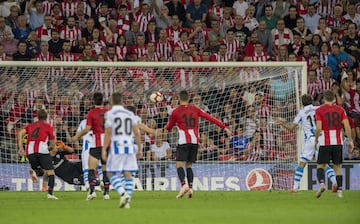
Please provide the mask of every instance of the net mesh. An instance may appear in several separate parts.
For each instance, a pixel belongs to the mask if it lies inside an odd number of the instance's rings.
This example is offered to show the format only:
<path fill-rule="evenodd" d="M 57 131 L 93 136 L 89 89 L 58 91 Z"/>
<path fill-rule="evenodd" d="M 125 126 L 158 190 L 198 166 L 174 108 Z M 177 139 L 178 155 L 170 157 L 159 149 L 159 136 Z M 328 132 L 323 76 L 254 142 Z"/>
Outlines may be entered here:
<path fill-rule="evenodd" d="M 233 137 L 228 136 L 219 128 L 205 120 L 200 120 L 200 143 L 198 153 L 198 161 L 194 168 L 195 175 L 194 188 L 201 190 L 229 190 L 250 189 L 260 187 L 251 178 L 258 178 L 259 172 L 253 177 L 249 177 L 249 170 L 261 167 L 272 175 L 273 189 L 288 189 L 292 187 L 294 169 L 297 159 L 297 147 L 299 143 L 295 132 L 286 131 L 274 122 L 274 118 L 279 117 L 291 123 L 299 107 L 298 97 L 301 93 L 303 65 L 287 66 L 279 64 L 275 66 L 264 63 L 250 66 L 240 63 L 229 66 L 195 66 L 191 63 L 183 63 L 172 67 L 152 63 L 148 66 L 132 63 L 126 65 L 112 64 L 105 66 L 94 63 L 81 65 L 73 64 L 55 64 L 30 66 L 1 65 L 0 97 L 1 101 L 0 138 L 1 138 L 0 153 L 1 164 L 0 185 L 8 187 L 12 190 L 35 190 L 40 188 L 29 179 L 29 166 L 26 158 L 18 156 L 16 140 L 17 132 L 26 125 L 37 120 L 37 110 L 41 108 L 48 110 L 48 121 L 55 129 L 56 137 L 75 149 L 75 153 L 67 158 L 73 160 L 81 160 L 81 140 L 80 147 L 70 141 L 70 137 L 74 136 L 81 120 L 85 118 L 88 110 L 92 108 L 92 94 L 96 91 L 103 92 L 106 102 L 114 91 L 123 92 L 125 104 L 135 106 L 142 122 L 151 128 L 164 128 L 171 113 L 179 102 L 177 92 L 182 89 L 188 89 L 191 95 L 190 101 L 202 109 L 223 122 L 235 133 Z M 179 187 L 174 163 L 178 137 L 175 129 L 160 138 L 143 133 L 144 157 L 140 162 L 140 168 L 135 183 L 140 190 L 175 190 Z M 152 103 L 148 96 L 155 91 L 161 92 L 164 98 L 162 102 Z M 74 189 L 57 178 L 56 189 Z"/>

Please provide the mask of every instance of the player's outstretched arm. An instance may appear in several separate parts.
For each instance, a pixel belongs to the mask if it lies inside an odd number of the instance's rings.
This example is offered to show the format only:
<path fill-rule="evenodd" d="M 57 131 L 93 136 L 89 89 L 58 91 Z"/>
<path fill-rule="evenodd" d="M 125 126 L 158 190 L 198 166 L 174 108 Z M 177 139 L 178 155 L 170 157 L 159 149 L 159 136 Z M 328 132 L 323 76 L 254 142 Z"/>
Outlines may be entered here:
<path fill-rule="evenodd" d="M 142 158 L 143 156 L 143 152 L 142 148 L 141 141 L 140 129 L 138 125 L 140 124 L 137 124 L 133 126 L 133 130 L 136 143 L 138 148 L 137 152 L 137 156 L 138 158 Z"/>
<path fill-rule="evenodd" d="M 73 142 L 77 142 L 79 139 L 80 138 L 85 135 L 91 130 L 91 126 L 87 125 L 84 130 L 81 131 L 76 133 L 76 135 L 71 138 L 72 143 Z"/>
<path fill-rule="evenodd" d="M 150 128 L 144 124 L 142 123 L 138 123 L 137 125 L 139 129 L 145 132 L 152 134 L 156 134 L 156 130 L 151 128 Z"/>
<path fill-rule="evenodd" d="M 24 156 L 25 154 L 25 152 L 23 146 L 23 137 L 25 136 L 26 132 L 26 130 L 25 129 L 21 129 L 18 134 L 18 146 L 19 150 L 18 152 L 20 156 Z"/>
<path fill-rule="evenodd" d="M 288 130 L 292 131 L 296 129 L 297 128 L 297 124 L 293 123 L 288 123 L 283 120 L 279 118 L 275 118 L 276 125 L 277 124 L 278 124 L 282 126 Z"/>
<path fill-rule="evenodd" d="M 318 139 L 321 133 L 322 128 L 322 124 L 321 120 L 317 120 L 316 122 L 315 137 L 315 149 L 317 149 L 318 141 Z"/>
<path fill-rule="evenodd" d="M 348 119 L 344 119 L 346 120 L 343 120 L 343 124 L 345 129 L 345 132 L 348 137 L 349 147 L 349 154 L 352 154 L 354 146 L 352 137 L 351 136 L 351 129 Z"/>
<path fill-rule="evenodd" d="M 199 110 L 199 115 L 203 118 L 211 122 L 221 128 L 226 132 L 229 137 L 233 135 L 233 132 L 229 129 L 227 128 L 225 124 L 216 118 L 207 113 L 200 109 Z"/>

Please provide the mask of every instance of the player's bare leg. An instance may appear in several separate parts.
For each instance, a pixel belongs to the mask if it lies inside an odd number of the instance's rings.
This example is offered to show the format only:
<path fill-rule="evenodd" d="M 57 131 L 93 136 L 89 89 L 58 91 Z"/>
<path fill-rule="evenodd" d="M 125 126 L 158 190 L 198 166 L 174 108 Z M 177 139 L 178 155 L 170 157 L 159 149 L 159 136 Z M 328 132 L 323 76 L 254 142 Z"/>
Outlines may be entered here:
<path fill-rule="evenodd" d="M 45 192 L 46 190 L 47 192 L 48 180 L 48 176 L 47 172 L 44 172 L 44 174 L 42 178 L 42 184 L 41 191 Z"/>
<path fill-rule="evenodd" d="M 89 176 L 88 174 L 89 182 L 89 191 L 88 193 L 87 200 L 92 200 L 96 199 L 96 191 L 95 193 L 96 180 L 95 171 L 99 162 L 94 156 L 90 155 L 89 156 L 88 162 L 89 172 Z"/>
<path fill-rule="evenodd" d="M 181 161 L 177 161 L 176 163 L 177 173 L 182 187 L 181 188 L 177 196 L 175 197 L 178 199 L 183 197 L 184 195 L 189 189 L 188 185 L 186 184 L 185 177 L 185 173 L 184 169 L 185 165 L 185 162 Z"/>

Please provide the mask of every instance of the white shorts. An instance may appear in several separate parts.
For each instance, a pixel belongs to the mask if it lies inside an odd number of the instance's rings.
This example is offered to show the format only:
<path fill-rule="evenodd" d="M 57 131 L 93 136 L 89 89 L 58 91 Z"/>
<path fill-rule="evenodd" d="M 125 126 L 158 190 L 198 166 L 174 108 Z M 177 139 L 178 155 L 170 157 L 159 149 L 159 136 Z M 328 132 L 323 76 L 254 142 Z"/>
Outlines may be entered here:
<path fill-rule="evenodd" d="M 107 172 L 133 172 L 138 170 L 138 168 L 136 154 L 119 154 L 115 155 L 110 153 L 107 159 L 106 168 Z"/>
<path fill-rule="evenodd" d="M 90 149 L 86 150 L 82 150 L 81 156 L 82 166 L 82 170 L 84 171 L 88 170 L 88 162 Z M 102 165 L 100 160 L 98 166 L 100 166 L 101 168 Z"/>
<path fill-rule="evenodd" d="M 91 150 L 87 149 L 89 150 L 82 150 L 81 156 L 82 164 L 82 169 L 83 171 L 88 170 L 88 165 L 89 151 Z"/>
<path fill-rule="evenodd" d="M 302 151 L 300 155 L 300 161 L 306 163 L 312 160 L 314 156 L 316 151 L 314 147 L 315 143 L 315 137 L 313 136 L 304 141 L 304 145 Z"/>

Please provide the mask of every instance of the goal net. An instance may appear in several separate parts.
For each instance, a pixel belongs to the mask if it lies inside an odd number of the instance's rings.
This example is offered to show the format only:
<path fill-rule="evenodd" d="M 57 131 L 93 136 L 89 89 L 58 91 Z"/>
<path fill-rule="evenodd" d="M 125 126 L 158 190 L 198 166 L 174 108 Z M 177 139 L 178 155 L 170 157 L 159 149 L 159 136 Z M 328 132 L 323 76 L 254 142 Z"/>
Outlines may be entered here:
<path fill-rule="evenodd" d="M 200 142 L 197 162 L 193 167 L 195 177 L 193 186 L 195 190 L 247 190 L 288 189 L 292 187 L 294 170 L 297 163 L 297 152 L 302 143 L 302 138 L 298 138 L 296 132 L 287 131 L 275 123 L 274 118 L 278 117 L 291 122 L 300 106 L 299 98 L 306 88 L 306 64 L 301 62 L 267 63 L 218 62 L 214 63 L 207 62 L 191 63 L 145 62 L 141 63 L 127 62 L 116 63 L 108 62 L 73 62 L 3 62 L 0 66 L 0 93 L 1 105 L 0 134 L 0 187 L 4 189 L 17 190 L 41 190 L 41 183 L 33 183 L 29 175 L 30 166 L 26 158 L 18 156 L 17 132 L 26 125 L 37 120 L 37 110 L 41 108 L 48 110 L 48 121 L 54 128 L 57 140 L 61 140 L 69 147 L 74 148 L 75 152 L 65 158 L 75 162 L 81 159 L 82 141 L 72 143 L 69 137 L 74 136 L 80 123 L 86 116 L 87 111 L 92 108 L 92 96 L 95 91 L 102 92 L 107 103 L 112 93 L 118 91 L 123 93 L 125 106 L 134 106 L 143 123 L 152 128 L 163 128 L 167 123 L 169 116 L 179 103 L 178 92 L 183 89 L 189 90 L 191 97 L 189 101 L 223 122 L 234 132 L 234 136 L 229 136 L 221 129 L 203 119 L 200 122 Z M 137 190 L 178 190 L 179 186 L 175 165 L 175 154 L 178 138 L 176 128 L 159 138 L 143 133 L 144 156 L 139 162 L 139 170 L 135 182 Z M 74 190 L 79 188 L 56 178 L 55 190 Z M 149 95 L 156 91 L 163 93 L 164 101 L 154 104 L 149 99 Z"/>

